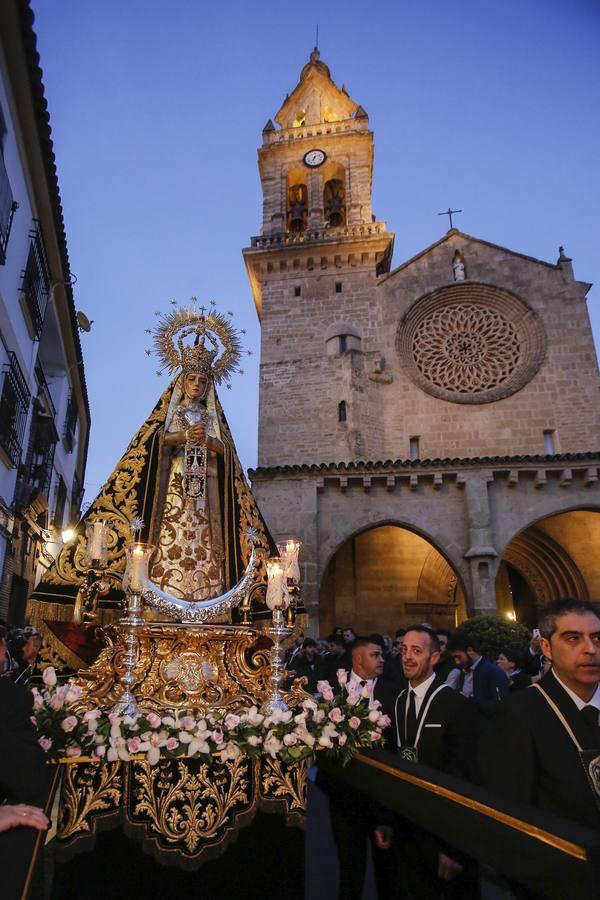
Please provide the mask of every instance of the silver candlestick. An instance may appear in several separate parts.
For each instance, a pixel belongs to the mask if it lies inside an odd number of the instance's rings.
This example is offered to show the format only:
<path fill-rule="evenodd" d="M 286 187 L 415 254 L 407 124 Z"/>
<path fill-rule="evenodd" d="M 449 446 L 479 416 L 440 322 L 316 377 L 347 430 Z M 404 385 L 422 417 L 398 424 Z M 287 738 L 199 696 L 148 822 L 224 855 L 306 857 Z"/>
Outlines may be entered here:
<path fill-rule="evenodd" d="M 285 671 L 283 664 L 284 654 L 282 643 L 283 639 L 289 635 L 292 629 L 286 626 L 284 620 L 284 610 L 275 608 L 272 613 L 273 624 L 267 630 L 273 641 L 270 655 L 271 669 L 270 678 L 271 692 L 269 697 L 262 706 L 261 711 L 264 715 L 269 715 L 277 710 L 286 712 L 289 708 L 280 691 L 280 687 Z"/>
<path fill-rule="evenodd" d="M 119 681 L 123 689 L 120 697 L 112 711 L 117 714 L 135 717 L 139 715 L 139 709 L 132 689 L 136 683 L 135 672 L 135 667 L 139 642 L 136 631 L 145 623 L 141 615 L 143 607 L 143 597 L 141 593 L 127 590 L 127 615 L 120 619 L 120 624 L 125 630 L 125 651 L 123 655 L 124 671 Z"/>

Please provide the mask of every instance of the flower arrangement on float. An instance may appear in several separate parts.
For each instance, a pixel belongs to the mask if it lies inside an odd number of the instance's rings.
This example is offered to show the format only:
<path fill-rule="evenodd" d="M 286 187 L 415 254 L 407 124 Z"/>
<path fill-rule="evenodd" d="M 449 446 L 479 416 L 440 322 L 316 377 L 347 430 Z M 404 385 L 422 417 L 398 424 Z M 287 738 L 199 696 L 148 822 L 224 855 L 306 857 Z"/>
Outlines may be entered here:
<path fill-rule="evenodd" d="M 265 716 L 255 706 L 231 712 L 170 711 L 165 714 L 144 711 L 137 716 L 120 715 L 95 708 L 82 709 L 80 687 L 72 681 L 59 686 L 54 668 L 48 667 L 43 672 L 44 689 L 33 689 L 34 705 L 32 720 L 37 727 L 39 744 L 51 760 L 85 756 L 108 761 L 143 759 L 155 766 L 160 759 L 199 758 L 206 762 L 234 760 L 240 756 L 255 758 L 263 754 L 287 764 L 303 761 L 314 762 L 318 751 L 327 750 L 346 764 L 356 752 L 382 743 L 384 730 L 391 724 L 389 718 L 382 713 L 379 702 L 372 699 L 367 686 L 361 690 L 352 685 L 348 687 L 346 670 L 338 670 L 338 694 L 327 681 L 320 681 L 317 687 L 321 700 L 306 698 L 294 709 L 274 711 Z"/>

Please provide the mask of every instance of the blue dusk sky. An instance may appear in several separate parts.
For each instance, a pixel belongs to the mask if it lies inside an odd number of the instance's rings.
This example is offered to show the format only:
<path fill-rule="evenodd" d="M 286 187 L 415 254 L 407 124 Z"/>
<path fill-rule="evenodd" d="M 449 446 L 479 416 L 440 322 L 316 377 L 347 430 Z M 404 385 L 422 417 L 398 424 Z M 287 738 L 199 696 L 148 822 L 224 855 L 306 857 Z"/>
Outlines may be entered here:
<path fill-rule="evenodd" d="M 144 355 L 156 309 L 167 310 L 170 297 L 185 303 L 192 294 L 234 312 L 236 327 L 247 329 L 246 345 L 255 351 L 228 391 L 220 391 L 244 466 L 256 465 L 259 327 L 241 253 L 261 224 L 261 197 L 256 154 L 263 126 L 295 86 L 315 41 L 315 22 L 319 23 L 321 55 L 336 82 L 367 110 L 375 136 L 374 213 L 396 233 L 394 267 L 441 238 L 449 223 L 436 213 L 450 206 L 464 210 L 454 223 L 466 233 L 553 263 L 561 243 L 573 259 L 577 279 L 600 283 L 600 123 L 600 5 L 594 0 L 547 0 L 344 2 L 305 3 L 126 0 L 32 0 L 51 121 L 77 305 L 95 324 L 82 338 L 93 421 L 84 499 L 92 500 L 167 382 L 155 376 L 156 362 Z M 599 287 L 587 295 L 597 344 L 600 337 Z"/>

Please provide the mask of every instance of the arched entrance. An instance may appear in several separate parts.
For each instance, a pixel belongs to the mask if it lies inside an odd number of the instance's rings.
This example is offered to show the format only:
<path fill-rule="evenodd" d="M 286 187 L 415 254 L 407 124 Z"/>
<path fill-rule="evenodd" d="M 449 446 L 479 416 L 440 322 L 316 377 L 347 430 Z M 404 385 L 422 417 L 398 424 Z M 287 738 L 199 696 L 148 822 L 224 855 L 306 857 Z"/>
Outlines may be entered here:
<path fill-rule="evenodd" d="M 394 525 L 381 525 L 355 534 L 340 546 L 327 565 L 321 584 L 319 608 L 319 630 L 322 635 L 329 633 L 335 625 L 352 625 L 358 633 L 393 633 L 397 628 L 425 621 L 437 627 L 452 627 L 466 617 L 466 605 L 460 579 L 443 555 L 425 538 L 405 528 Z"/>
<path fill-rule="evenodd" d="M 578 509 L 546 517 L 529 526 L 514 537 L 505 549 L 496 579 L 496 592 L 498 612 L 510 615 L 514 612 L 516 619 L 532 628 L 537 625 L 539 607 L 551 600 L 566 597 L 600 600 L 600 510 Z"/>

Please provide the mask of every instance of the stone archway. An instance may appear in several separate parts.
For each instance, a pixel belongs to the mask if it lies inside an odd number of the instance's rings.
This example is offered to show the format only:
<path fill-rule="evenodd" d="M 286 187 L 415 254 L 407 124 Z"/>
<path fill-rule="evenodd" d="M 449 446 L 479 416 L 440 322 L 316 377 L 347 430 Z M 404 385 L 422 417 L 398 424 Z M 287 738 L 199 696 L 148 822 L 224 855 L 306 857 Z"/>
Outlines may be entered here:
<path fill-rule="evenodd" d="M 500 614 L 510 614 L 514 612 L 517 619 L 530 627 L 537 625 L 539 607 L 551 600 L 566 597 L 600 600 L 600 510 L 577 509 L 544 517 L 515 535 L 504 550 L 496 581 L 497 608 Z"/>
<path fill-rule="evenodd" d="M 392 633 L 399 627 L 426 621 L 437 627 L 452 627 L 467 616 L 464 592 L 457 573 L 432 543 L 417 533 L 396 525 L 379 525 L 353 535 L 340 546 L 329 561 L 321 581 L 319 607 L 319 630 L 321 634 L 328 634 L 335 625 L 351 624 L 358 633 Z"/>

